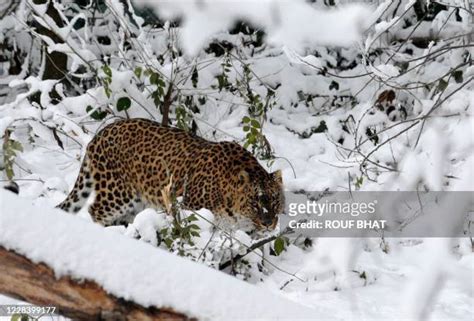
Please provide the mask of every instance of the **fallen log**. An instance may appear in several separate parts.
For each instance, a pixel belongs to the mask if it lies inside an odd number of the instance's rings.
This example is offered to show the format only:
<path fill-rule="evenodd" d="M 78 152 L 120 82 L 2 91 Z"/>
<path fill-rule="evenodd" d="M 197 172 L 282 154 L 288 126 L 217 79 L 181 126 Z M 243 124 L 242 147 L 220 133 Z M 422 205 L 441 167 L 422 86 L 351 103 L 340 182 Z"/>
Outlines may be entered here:
<path fill-rule="evenodd" d="M 182 320 L 192 320 L 185 315 L 168 308 L 143 307 L 133 302 L 114 297 L 106 292 L 98 285 L 91 281 L 77 281 L 68 276 L 56 278 L 52 269 L 44 264 L 37 264 L 21 255 L 6 249 L 0 246 L 0 293 L 17 298 L 35 305 L 57 307 L 57 313 L 75 320 Z"/>

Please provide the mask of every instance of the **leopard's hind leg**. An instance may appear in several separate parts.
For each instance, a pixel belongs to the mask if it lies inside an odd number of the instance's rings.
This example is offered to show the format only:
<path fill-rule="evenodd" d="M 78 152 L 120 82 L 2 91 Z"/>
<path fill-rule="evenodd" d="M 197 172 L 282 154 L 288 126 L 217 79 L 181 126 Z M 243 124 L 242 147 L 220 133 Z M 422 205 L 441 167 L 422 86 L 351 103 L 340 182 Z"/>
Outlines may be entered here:
<path fill-rule="evenodd" d="M 138 212 L 143 209 L 143 204 L 138 196 L 136 192 L 129 190 L 126 185 L 117 179 L 113 180 L 109 180 L 105 177 L 99 176 L 98 180 L 94 182 L 94 187 L 96 194 L 93 202 L 89 209 L 89 212 L 93 220 L 105 226 L 123 224 L 123 222 L 129 223 L 134 215 Z"/>
<path fill-rule="evenodd" d="M 67 212 L 74 213 L 79 212 L 86 202 L 92 193 L 94 198 L 92 203 L 88 210 L 92 220 L 106 226 L 120 224 L 124 219 L 130 221 L 132 216 L 144 208 L 144 206 L 136 192 L 130 190 L 123 182 L 119 176 L 102 164 L 90 160 L 86 157 L 81 166 L 80 172 L 72 190 L 64 201 L 57 206 Z"/>
<path fill-rule="evenodd" d="M 90 162 L 86 156 L 83 161 L 81 166 L 80 171 L 73 188 L 64 201 L 60 203 L 57 207 L 67 212 L 74 213 L 79 212 L 86 202 L 91 194 L 93 190 L 93 180 L 90 167 Z"/>

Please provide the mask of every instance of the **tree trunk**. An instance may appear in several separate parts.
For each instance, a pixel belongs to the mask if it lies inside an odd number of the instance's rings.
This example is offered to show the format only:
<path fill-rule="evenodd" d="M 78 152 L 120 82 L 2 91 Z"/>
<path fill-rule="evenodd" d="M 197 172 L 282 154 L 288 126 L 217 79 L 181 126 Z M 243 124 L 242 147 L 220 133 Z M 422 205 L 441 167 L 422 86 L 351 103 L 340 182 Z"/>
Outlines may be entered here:
<path fill-rule="evenodd" d="M 117 298 L 107 293 L 98 285 L 91 281 L 85 281 L 79 282 L 69 277 L 56 278 L 52 269 L 44 264 L 36 264 L 26 258 L 0 246 L 0 293 L 26 301 L 36 305 L 51 306 L 57 307 L 57 312 L 62 315 L 77 320 L 192 320 L 185 315 L 168 308 L 143 307 L 133 302 Z"/>
<path fill-rule="evenodd" d="M 168 89 L 165 95 L 163 104 L 162 109 L 162 116 L 163 114 L 162 121 L 162 126 L 168 127 L 169 125 L 169 114 L 171 105 L 173 101 L 172 95 L 173 91 L 173 85 L 170 81 Z"/>

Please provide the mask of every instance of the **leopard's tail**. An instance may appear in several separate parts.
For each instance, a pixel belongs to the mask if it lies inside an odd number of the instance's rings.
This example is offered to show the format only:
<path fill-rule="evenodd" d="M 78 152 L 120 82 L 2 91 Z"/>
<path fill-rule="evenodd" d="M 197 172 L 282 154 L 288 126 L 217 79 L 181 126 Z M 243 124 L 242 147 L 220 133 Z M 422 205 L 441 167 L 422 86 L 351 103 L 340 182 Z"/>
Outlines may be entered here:
<path fill-rule="evenodd" d="M 56 207 L 61 209 L 67 212 L 75 214 L 80 211 L 85 204 L 89 197 L 93 191 L 93 179 L 89 164 L 91 164 L 89 160 L 86 155 L 83 161 L 81 166 L 80 171 L 73 188 L 64 201 L 57 205 Z"/>

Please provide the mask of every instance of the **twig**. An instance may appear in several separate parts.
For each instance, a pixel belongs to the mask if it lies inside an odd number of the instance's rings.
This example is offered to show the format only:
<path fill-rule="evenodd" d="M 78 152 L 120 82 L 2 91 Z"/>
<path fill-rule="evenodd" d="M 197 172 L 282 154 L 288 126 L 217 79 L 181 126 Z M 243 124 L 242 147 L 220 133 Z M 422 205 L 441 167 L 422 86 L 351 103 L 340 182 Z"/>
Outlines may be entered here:
<path fill-rule="evenodd" d="M 220 227 L 213 222 L 209 220 L 205 217 L 201 215 L 197 212 L 193 210 L 191 210 L 194 214 L 201 218 L 205 221 L 213 226 L 227 236 L 232 239 L 236 241 L 241 245 L 249 249 L 250 247 L 245 244 L 241 241 L 236 238 L 234 238 L 231 234 Z M 272 262 L 265 258 L 263 255 L 256 253 L 260 258 L 261 257 L 263 261 L 267 262 L 268 264 L 272 266 L 279 271 L 289 275 L 297 279 L 302 282 L 307 282 L 306 280 L 302 279 L 299 277 L 294 273 L 289 272 L 279 267 Z M 280 236 L 284 234 L 289 228 L 285 229 L 281 234 L 280 232 Z M 256 249 L 254 249 L 245 254 L 245 255 L 251 252 Z M 290 232 L 289 232 L 284 235 L 289 234 L 290 234 Z"/>
<path fill-rule="evenodd" d="M 229 260 L 223 263 L 219 264 L 219 270 L 223 270 L 234 262 L 239 260 L 241 259 L 250 253 L 266 244 L 271 242 L 280 237 L 284 235 L 290 234 L 295 232 L 291 229 L 287 227 L 284 231 L 278 234 L 262 239 L 248 247 L 245 253 L 243 254 L 239 254 L 233 257 Z"/>

